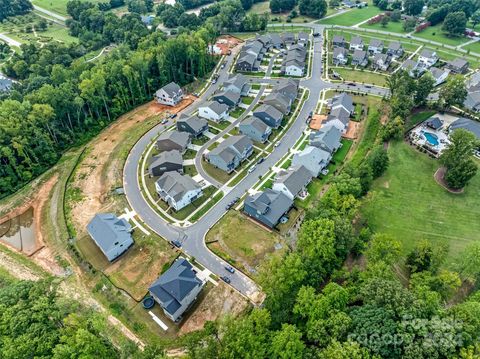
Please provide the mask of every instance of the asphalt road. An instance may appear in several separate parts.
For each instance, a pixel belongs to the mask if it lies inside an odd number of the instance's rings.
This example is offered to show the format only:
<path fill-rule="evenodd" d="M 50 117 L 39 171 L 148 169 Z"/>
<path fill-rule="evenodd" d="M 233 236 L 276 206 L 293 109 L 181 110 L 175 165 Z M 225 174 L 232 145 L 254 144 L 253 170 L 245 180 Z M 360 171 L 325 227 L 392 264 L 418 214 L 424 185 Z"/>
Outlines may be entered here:
<path fill-rule="evenodd" d="M 310 91 L 307 99 L 304 103 L 292 125 L 286 132 L 279 144 L 263 163 L 259 164 L 254 171 L 246 176 L 233 188 L 228 188 L 229 192 L 197 222 L 185 228 L 176 227 L 164 221 L 148 204 L 141 193 L 137 177 L 137 170 L 142 154 L 151 141 L 159 132 L 174 124 L 171 120 L 165 125 L 158 125 L 142 137 L 132 149 L 127 159 L 124 169 L 124 185 L 127 198 L 132 208 L 149 228 L 167 240 L 179 240 L 182 244 L 182 250 L 218 276 L 228 276 L 231 280 L 231 285 L 241 293 L 251 298 L 253 294 L 257 292 L 259 288 L 252 280 L 237 270 L 233 275 L 225 270 L 226 263 L 207 248 L 204 241 L 205 236 L 211 227 L 220 220 L 226 212 L 225 206 L 236 197 L 241 197 L 257 182 L 260 174 L 267 173 L 270 167 L 274 166 L 295 144 L 306 126 L 306 120 L 310 113 L 315 111 L 321 92 L 327 88 L 364 92 L 382 96 L 388 94 L 388 90 L 367 85 L 348 86 L 347 84 L 332 84 L 322 80 L 322 37 L 314 37 L 313 42 L 313 48 L 312 73 L 310 77 L 300 81 L 300 86 L 306 88 Z M 227 65 L 218 71 L 219 77 L 217 83 L 210 86 L 203 95 L 183 112 L 190 115 L 213 94 L 228 77 L 228 71 L 239 49 L 237 48 L 227 59 Z M 215 139 L 203 146 L 195 160 L 198 172 L 210 182 L 218 186 L 222 185 L 207 174 L 201 166 L 201 156 L 205 150 Z M 281 79 L 266 79 L 250 77 L 250 81 L 264 84 L 275 83 Z M 220 137 L 231 129 L 247 115 L 248 111 L 216 137 Z M 315 24 L 305 24 L 318 32 L 322 33 L 322 26 Z M 261 96 L 266 86 L 262 86 L 259 94 L 249 108 L 253 108 Z M 273 62 L 271 61 L 267 75 L 271 73 Z"/>

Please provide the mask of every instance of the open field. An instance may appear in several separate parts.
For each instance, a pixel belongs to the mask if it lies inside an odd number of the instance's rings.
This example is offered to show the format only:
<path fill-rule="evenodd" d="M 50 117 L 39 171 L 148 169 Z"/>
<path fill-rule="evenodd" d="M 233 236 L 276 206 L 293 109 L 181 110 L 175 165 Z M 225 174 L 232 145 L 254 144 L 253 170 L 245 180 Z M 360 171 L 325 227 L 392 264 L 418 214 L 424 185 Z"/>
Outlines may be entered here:
<path fill-rule="evenodd" d="M 406 33 L 403 29 L 403 22 L 395 22 L 391 21 L 384 27 L 380 22 L 375 24 L 371 24 L 365 23 L 359 27 L 374 30 L 386 31 L 400 34 L 404 34 Z"/>
<path fill-rule="evenodd" d="M 441 29 L 442 24 L 438 24 L 440 25 L 431 26 L 420 32 L 414 34 L 415 38 L 416 37 L 422 38 L 429 41 L 433 41 L 442 43 L 447 45 L 458 46 L 470 40 L 465 36 L 461 37 L 449 37 L 444 34 Z"/>
<path fill-rule="evenodd" d="M 249 274 L 255 273 L 256 268 L 264 259 L 267 254 L 275 251 L 274 244 L 281 243 L 282 239 L 277 233 L 268 231 L 264 228 L 253 222 L 241 213 L 231 210 L 218 222 L 212 228 L 207 234 L 205 240 L 209 248 L 218 255 L 225 259 Z"/>
<path fill-rule="evenodd" d="M 421 153 L 404 143 L 392 143 L 388 151 L 390 158 L 390 165 L 385 175 L 375 181 L 371 192 L 365 200 L 362 207 L 361 212 L 364 218 L 375 232 L 384 232 L 391 235 L 403 243 L 405 251 L 410 250 L 418 240 L 427 239 L 436 242 L 446 242 L 449 246 L 448 262 L 450 263 L 469 243 L 480 240 L 480 175 L 476 175 L 463 194 L 457 195 L 449 193 L 435 182 L 433 175 L 439 166 L 439 162 Z"/>
<path fill-rule="evenodd" d="M 318 23 L 328 25 L 333 25 L 350 26 L 355 25 L 368 19 L 382 12 L 380 9 L 372 5 L 368 6 L 368 7 L 360 9 L 353 9 L 340 15 L 334 16 L 330 18 L 324 19 L 319 20 Z"/>
<path fill-rule="evenodd" d="M 78 39 L 68 34 L 68 29 L 65 27 L 52 22 L 47 21 L 48 25 L 47 29 L 44 31 L 37 31 L 37 25 L 41 19 L 41 18 L 33 14 L 29 14 L 25 15 L 12 17 L 0 24 L 0 32 L 17 41 L 23 43 L 46 43 L 50 41 L 57 41 L 68 44 L 79 40 Z M 26 28 L 35 28 L 36 32 L 34 32 Z"/>
<path fill-rule="evenodd" d="M 276 14 L 272 14 L 270 10 L 270 1 L 261 1 L 263 2 L 254 3 L 252 7 L 246 12 L 248 13 L 263 14 L 268 13 L 269 15 L 270 22 L 275 23 L 282 22 L 286 22 L 290 11 L 284 13 Z M 300 23 L 309 22 L 315 19 L 306 16 L 298 15 L 297 17 L 291 19 L 291 23 Z M 299 15 L 299 13 L 298 6 L 295 9 Z"/>
<path fill-rule="evenodd" d="M 32 0 L 33 4 L 50 11 L 58 13 L 62 15 L 64 15 L 68 16 L 67 11 L 67 4 L 69 0 Z M 89 2 L 96 3 L 104 2 L 105 1 L 99 0 L 89 0 Z"/>
<path fill-rule="evenodd" d="M 386 86 L 387 76 L 379 73 L 375 73 L 367 71 L 362 71 L 350 69 L 332 67 L 331 69 L 338 73 L 345 81 L 353 81 L 361 83 L 365 83 L 380 86 Z"/>
<path fill-rule="evenodd" d="M 471 44 L 463 46 L 462 48 L 468 51 L 468 50 L 472 52 L 480 54 L 480 42 L 478 41 Z"/>

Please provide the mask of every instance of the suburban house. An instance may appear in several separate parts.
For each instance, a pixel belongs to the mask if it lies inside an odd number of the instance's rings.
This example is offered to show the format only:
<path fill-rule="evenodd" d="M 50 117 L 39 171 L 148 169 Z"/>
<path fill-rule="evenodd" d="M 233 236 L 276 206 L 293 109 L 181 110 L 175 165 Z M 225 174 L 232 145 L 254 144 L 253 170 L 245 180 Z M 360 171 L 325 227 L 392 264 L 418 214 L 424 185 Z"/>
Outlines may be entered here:
<path fill-rule="evenodd" d="M 223 141 L 215 148 L 206 154 L 207 161 L 214 166 L 230 174 L 234 170 L 253 153 L 253 143 L 246 135 L 239 135 L 237 136 L 231 136 Z"/>
<path fill-rule="evenodd" d="M 331 158 L 331 154 L 328 152 L 317 147 L 311 146 L 307 146 L 304 150 L 294 155 L 292 161 L 292 166 L 298 166 L 303 165 L 309 170 L 313 177 L 318 177 L 322 170 L 326 168 Z"/>
<path fill-rule="evenodd" d="M 241 51 L 241 55 L 244 54 L 251 54 L 256 56 L 257 60 L 261 61 L 266 50 L 264 47 L 263 43 L 257 40 L 247 40 Z"/>
<path fill-rule="evenodd" d="M 431 50 L 425 49 L 423 49 L 420 54 L 418 60 L 420 66 L 428 68 L 432 67 L 439 59 L 436 52 Z"/>
<path fill-rule="evenodd" d="M 114 214 L 110 213 L 97 213 L 87 226 L 87 230 L 92 239 L 105 256 L 110 262 L 114 260 L 126 251 L 134 242 L 131 234 L 133 230 L 131 226 L 127 220 L 119 218 Z"/>
<path fill-rule="evenodd" d="M 272 189 L 276 191 L 284 193 L 288 198 L 292 200 L 298 196 L 306 191 L 307 186 L 312 180 L 312 174 L 304 165 L 290 167 L 288 170 L 281 170 L 277 175 L 273 184 Z"/>
<path fill-rule="evenodd" d="M 283 193 L 268 188 L 261 192 L 247 196 L 244 202 L 244 206 L 243 211 L 249 216 L 255 219 L 270 228 L 274 228 L 279 222 L 282 217 L 286 215 L 293 205 L 293 200 L 289 198 Z"/>
<path fill-rule="evenodd" d="M 354 113 L 353 98 L 349 94 L 345 93 L 340 93 L 342 94 L 337 95 L 332 98 L 330 107 L 333 113 L 334 108 L 342 107 L 350 114 Z"/>
<path fill-rule="evenodd" d="M 241 97 L 240 94 L 232 91 L 222 91 L 212 96 L 213 100 L 219 102 L 220 104 L 224 104 L 232 108 L 238 105 L 239 102 Z"/>
<path fill-rule="evenodd" d="M 476 136 L 479 141 L 480 139 L 480 122 L 465 118 L 459 118 L 452 123 L 451 123 L 448 129 L 450 134 L 451 133 L 456 130 L 461 128 L 471 132 L 472 133 Z"/>
<path fill-rule="evenodd" d="M 464 102 L 464 106 L 470 110 L 476 112 L 480 112 L 480 72 L 475 72 L 470 78 L 467 83 L 467 96 Z"/>
<path fill-rule="evenodd" d="M 266 51 L 267 51 L 272 47 L 270 34 L 269 36 L 268 34 L 266 35 L 257 35 L 256 40 L 257 41 L 261 43 Z"/>
<path fill-rule="evenodd" d="M 257 56 L 253 54 L 247 53 L 245 53 L 240 55 L 235 65 L 235 67 L 237 71 L 246 72 L 258 71 L 259 69 L 260 61 L 257 60 Z"/>
<path fill-rule="evenodd" d="M 278 33 L 269 33 L 268 35 L 270 39 L 270 42 L 271 48 L 278 49 L 282 48 L 283 47 L 283 43 L 281 37 Z"/>
<path fill-rule="evenodd" d="M 192 304 L 196 299 L 206 282 L 201 280 L 197 275 L 192 266 L 186 259 L 180 257 L 149 287 L 149 292 L 155 300 L 162 308 L 166 316 L 175 322 L 179 321 L 184 313 Z"/>
<path fill-rule="evenodd" d="M 307 33 L 303 32 L 299 32 L 298 37 L 298 39 L 297 44 L 301 46 L 306 47 L 308 43 L 309 39 L 309 35 Z"/>
<path fill-rule="evenodd" d="M 372 39 L 369 44 L 368 47 L 368 52 L 371 54 L 369 55 L 379 54 L 383 52 L 384 44 L 382 40 L 376 39 Z"/>
<path fill-rule="evenodd" d="M 208 124 L 206 120 L 195 115 L 193 116 L 182 115 L 177 121 L 176 127 L 178 131 L 183 132 L 188 132 L 191 136 L 195 138 L 199 137 L 209 129 Z"/>
<path fill-rule="evenodd" d="M 170 151 L 164 151 L 159 154 L 154 156 L 149 166 L 149 173 L 151 177 L 158 177 L 164 174 L 165 172 L 176 171 L 183 173 L 183 159 L 181 153 L 177 150 L 172 150 Z"/>
<path fill-rule="evenodd" d="M 364 46 L 363 39 L 359 36 L 355 36 L 351 38 L 350 45 L 349 47 L 350 51 L 361 50 L 359 51 L 363 50 Z"/>
<path fill-rule="evenodd" d="M 454 60 L 447 62 L 447 68 L 456 74 L 464 74 L 468 72 L 469 66 L 469 62 L 466 60 L 462 58 L 455 58 Z"/>
<path fill-rule="evenodd" d="M 156 101 L 160 104 L 168 105 L 169 106 L 174 106 L 178 104 L 183 98 L 183 92 L 179 85 L 173 82 L 171 82 L 160 89 L 156 91 L 155 96 Z"/>
<path fill-rule="evenodd" d="M 179 150 L 182 154 L 190 143 L 190 136 L 187 132 L 172 131 L 168 131 L 162 133 L 157 139 L 156 144 L 156 148 L 161 151 Z"/>
<path fill-rule="evenodd" d="M 280 93 L 285 96 L 287 97 L 293 102 L 296 98 L 298 94 L 299 81 L 294 79 L 288 79 L 283 81 L 275 87 L 274 92 Z"/>
<path fill-rule="evenodd" d="M 283 47 L 283 43 L 282 39 L 278 33 L 273 33 L 269 34 L 271 42 L 271 46 L 276 49 L 280 49 Z"/>
<path fill-rule="evenodd" d="M 379 69 L 383 71 L 387 71 L 392 61 L 392 57 L 389 55 L 381 53 L 378 53 L 374 55 L 374 56 L 372 65 L 374 69 L 378 70 Z"/>
<path fill-rule="evenodd" d="M 273 130 L 268 126 L 261 120 L 258 118 L 253 116 L 249 116 L 244 120 L 240 123 L 239 128 L 240 133 L 247 136 L 254 141 L 263 143 L 267 140 Z"/>
<path fill-rule="evenodd" d="M 348 53 L 346 49 L 342 47 L 335 47 L 333 51 L 332 60 L 333 64 L 336 66 L 342 65 L 346 65 L 348 61 Z"/>
<path fill-rule="evenodd" d="M 394 58 L 398 58 L 402 56 L 404 52 L 403 48 L 400 42 L 398 41 L 391 41 L 388 46 L 386 53 L 388 55 Z"/>
<path fill-rule="evenodd" d="M 347 43 L 345 40 L 344 36 L 340 35 L 334 35 L 333 40 L 332 38 L 332 43 L 334 48 L 337 47 L 341 47 L 345 48 L 347 47 Z"/>
<path fill-rule="evenodd" d="M 367 52 L 363 50 L 355 50 L 352 56 L 352 65 L 355 66 L 359 66 L 363 67 L 367 66 L 368 62 L 368 59 Z"/>
<path fill-rule="evenodd" d="M 284 114 L 288 114 L 289 113 L 291 108 L 292 100 L 286 96 L 280 93 L 276 92 L 272 92 L 268 95 L 267 95 L 263 101 L 264 104 L 271 105 Z"/>
<path fill-rule="evenodd" d="M 236 75 L 231 75 L 228 80 L 226 80 L 223 84 L 223 90 L 226 91 L 231 91 L 239 94 L 242 96 L 247 96 L 249 92 L 251 87 L 247 82 L 247 78 L 242 74 L 234 74 Z"/>
<path fill-rule="evenodd" d="M 224 120 L 227 120 L 229 107 L 225 104 L 222 104 L 216 101 L 211 101 L 199 107 L 198 112 L 198 116 L 215 122 L 220 122 Z"/>
<path fill-rule="evenodd" d="M 304 73 L 305 63 L 295 59 L 286 61 L 284 65 L 282 65 L 282 73 L 283 73 L 288 76 L 293 76 L 300 77 L 304 75 Z"/>
<path fill-rule="evenodd" d="M 309 145 L 320 148 L 332 154 L 338 150 L 342 145 L 341 141 L 341 137 L 342 133 L 338 128 L 333 125 L 327 125 L 322 126 L 319 131 L 313 132 L 310 134 L 309 141 Z"/>
<path fill-rule="evenodd" d="M 441 120 L 437 117 L 430 117 L 425 123 L 426 126 L 434 130 L 439 130 L 443 125 L 443 121 Z"/>
<path fill-rule="evenodd" d="M 165 172 L 155 183 L 156 190 L 159 196 L 171 207 L 178 211 L 185 207 L 198 198 L 202 196 L 202 190 L 200 185 L 189 176 L 175 172 Z"/>
<path fill-rule="evenodd" d="M 425 68 L 419 65 L 419 63 L 411 59 L 408 59 L 401 65 L 401 69 L 407 71 L 410 77 L 415 78 L 419 77 L 420 76 L 425 72 Z"/>
<path fill-rule="evenodd" d="M 442 69 L 434 67 L 431 67 L 429 70 L 430 74 L 431 74 L 435 81 L 434 87 L 435 86 L 437 86 L 445 82 L 450 72 L 450 70 L 448 69 Z"/>
<path fill-rule="evenodd" d="M 285 32 L 280 35 L 283 43 L 285 47 L 288 47 L 295 44 L 295 36 L 293 33 L 289 32 Z"/>
<path fill-rule="evenodd" d="M 253 113 L 254 116 L 260 119 L 267 125 L 272 128 L 277 128 L 281 125 L 283 117 L 283 113 L 272 106 L 267 104 L 263 104 L 255 109 Z"/>

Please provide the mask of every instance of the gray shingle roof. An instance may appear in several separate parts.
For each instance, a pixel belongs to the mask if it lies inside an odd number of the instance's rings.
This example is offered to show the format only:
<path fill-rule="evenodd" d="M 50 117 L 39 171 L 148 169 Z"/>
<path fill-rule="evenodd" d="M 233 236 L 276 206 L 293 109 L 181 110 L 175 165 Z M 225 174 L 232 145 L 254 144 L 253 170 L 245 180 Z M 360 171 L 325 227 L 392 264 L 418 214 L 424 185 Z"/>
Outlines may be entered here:
<path fill-rule="evenodd" d="M 459 118 L 450 125 L 449 130 L 453 131 L 457 129 L 464 129 L 469 131 L 476 135 L 477 138 L 480 139 L 480 123 L 476 121 L 470 119 L 464 118 Z"/>
<path fill-rule="evenodd" d="M 224 82 L 224 86 L 231 85 L 235 86 L 236 87 L 240 90 L 242 90 L 243 86 L 247 83 L 247 78 L 242 74 L 237 74 L 230 76 L 229 79 Z"/>
<path fill-rule="evenodd" d="M 254 111 L 254 116 L 255 114 L 256 113 L 265 112 L 266 114 L 272 118 L 277 121 L 281 120 L 283 117 L 283 116 L 282 112 L 281 112 L 274 107 L 270 105 L 266 104 L 262 104 L 255 110 Z"/>
<path fill-rule="evenodd" d="M 254 116 L 250 116 L 248 117 L 242 121 L 241 125 L 250 126 L 251 126 L 256 129 L 259 133 L 265 133 L 269 127 L 263 121 L 258 118 Z"/>
<path fill-rule="evenodd" d="M 346 110 L 352 113 L 354 109 L 353 104 L 353 99 L 349 94 L 345 93 L 341 93 L 333 98 L 332 101 L 332 107 L 335 107 L 339 105 L 343 106 Z"/>
<path fill-rule="evenodd" d="M 464 67 L 466 65 L 468 65 L 468 61 L 462 58 L 456 58 L 453 60 L 448 62 L 448 65 L 452 67 L 460 69 Z"/>
<path fill-rule="evenodd" d="M 224 147 L 234 147 L 237 151 L 241 153 L 245 151 L 245 150 L 253 145 L 252 142 L 247 136 L 243 135 L 237 135 L 235 136 L 231 136 L 224 140 L 217 148 L 221 146 Z"/>
<path fill-rule="evenodd" d="M 246 197 L 245 202 L 246 204 L 259 212 L 272 223 L 278 223 L 279 219 L 293 206 L 293 201 L 284 194 L 285 193 L 275 191 L 267 188 L 263 192 L 259 192 L 254 195 L 250 195 Z"/>
<path fill-rule="evenodd" d="M 172 150 L 170 151 L 163 151 L 159 154 L 153 157 L 152 161 L 149 166 L 149 168 L 156 167 L 160 166 L 165 163 L 172 163 L 180 165 L 184 164 L 183 163 L 183 159 L 181 153 L 177 150 Z"/>
<path fill-rule="evenodd" d="M 401 43 L 397 41 L 391 41 L 388 46 L 388 49 L 393 51 L 397 51 L 401 49 Z"/>
<path fill-rule="evenodd" d="M 352 57 L 352 61 L 361 62 L 367 57 L 367 55 L 366 51 L 362 50 L 360 50 L 356 49 L 353 54 Z"/>
<path fill-rule="evenodd" d="M 209 124 L 206 120 L 195 115 L 191 116 L 183 116 L 176 122 L 183 122 L 187 124 L 189 126 L 196 132 L 200 131 L 201 130 L 206 126 Z"/>
<path fill-rule="evenodd" d="M 112 213 L 97 213 L 87 226 L 87 231 L 101 249 L 106 255 L 116 247 L 115 243 L 121 243 L 130 242 L 132 239 L 131 234 L 132 228 L 128 221 L 119 218 Z"/>
<path fill-rule="evenodd" d="M 353 38 L 352 36 L 351 43 L 349 44 L 354 45 L 363 45 L 363 39 L 359 36 L 354 36 Z"/>
<path fill-rule="evenodd" d="M 287 171 L 284 170 L 278 173 L 275 182 L 284 184 L 287 189 L 296 197 L 302 189 L 312 180 L 312 175 L 308 169 L 304 165 L 290 167 Z"/>
<path fill-rule="evenodd" d="M 438 80 L 440 77 L 446 73 L 449 73 L 449 70 L 440 69 L 440 68 L 433 67 L 429 70 L 434 79 Z"/>
<path fill-rule="evenodd" d="M 165 172 L 157 181 L 158 186 L 166 193 L 176 201 L 182 199 L 185 194 L 189 191 L 201 188 L 201 186 L 188 175 L 183 175 L 177 172 Z"/>
<path fill-rule="evenodd" d="M 319 131 L 311 133 L 310 138 L 310 144 L 314 146 L 326 149 L 331 153 L 335 150 L 340 147 L 341 131 L 336 127 L 332 125 L 324 125 Z"/>
<path fill-rule="evenodd" d="M 164 132 L 158 137 L 157 142 L 158 144 L 158 142 L 166 140 L 170 140 L 184 148 L 189 144 L 190 140 L 190 135 L 187 133 L 174 130 L 175 131 L 168 131 Z"/>
<path fill-rule="evenodd" d="M 180 86 L 174 82 L 172 82 L 166 85 L 161 88 L 162 89 L 170 96 L 174 96 L 178 94 L 181 90 Z"/>
<path fill-rule="evenodd" d="M 372 39 L 369 44 L 369 47 L 383 47 L 384 45 L 383 41 L 378 39 Z"/>
<path fill-rule="evenodd" d="M 344 36 L 339 35 L 335 35 L 333 38 L 333 43 L 345 43 L 345 39 Z"/>
<path fill-rule="evenodd" d="M 348 54 L 347 50 L 343 48 L 339 47 L 335 47 L 333 51 L 333 57 L 336 58 L 340 55 L 342 55 L 346 58 Z"/>
<path fill-rule="evenodd" d="M 202 106 L 203 107 L 207 107 L 209 108 L 218 115 L 220 115 L 224 113 L 224 112 L 228 110 L 228 106 L 226 104 L 222 104 L 216 101 L 211 101 Z"/>
<path fill-rule="evenodd" d="M 186 298 L 191 291 L 202 283 L 193 271 L 193 267 L 188 261 L 183 258 L 178 258 L 168 270 L 164 273 L 149 287 L 149 291 L 160 301 L 163 308 L 173 316 L 181 306 L 181 302 Z"/>
<path fill-rule="evenodd" d="M 432 58 L 434 54 L 434 51 L 426 49 L 423 49 L 420 54 L 420 56 L 428 58 Z"/>
<path fill-rule="evenodd" d="M 223 91 L 214 95 L 214 97 L 220 96 L 224 96 L 225 97 L 231 101 L 235 103 L 238 103 L 240 99 L 241 95 L 238 93 L 231 91 Z"/>

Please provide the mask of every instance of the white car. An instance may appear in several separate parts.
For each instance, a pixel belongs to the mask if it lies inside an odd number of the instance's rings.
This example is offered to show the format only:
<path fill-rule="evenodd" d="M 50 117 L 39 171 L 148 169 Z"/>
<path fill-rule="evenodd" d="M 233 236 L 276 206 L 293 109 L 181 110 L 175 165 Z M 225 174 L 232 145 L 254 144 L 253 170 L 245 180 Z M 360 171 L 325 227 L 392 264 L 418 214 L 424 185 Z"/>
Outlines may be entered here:
<path fill-rule="evenodd" d="M 277 147 L 282 143 L 279 141 L 275 143 L 274 146 L 275 147 Z"/>
<path fill-rule="evenodd" d="M 253 166 L 249 168 L 247 172 L 250 173 L 251 173 L 256 169 L 256 165 L 253 165 Z"/>

